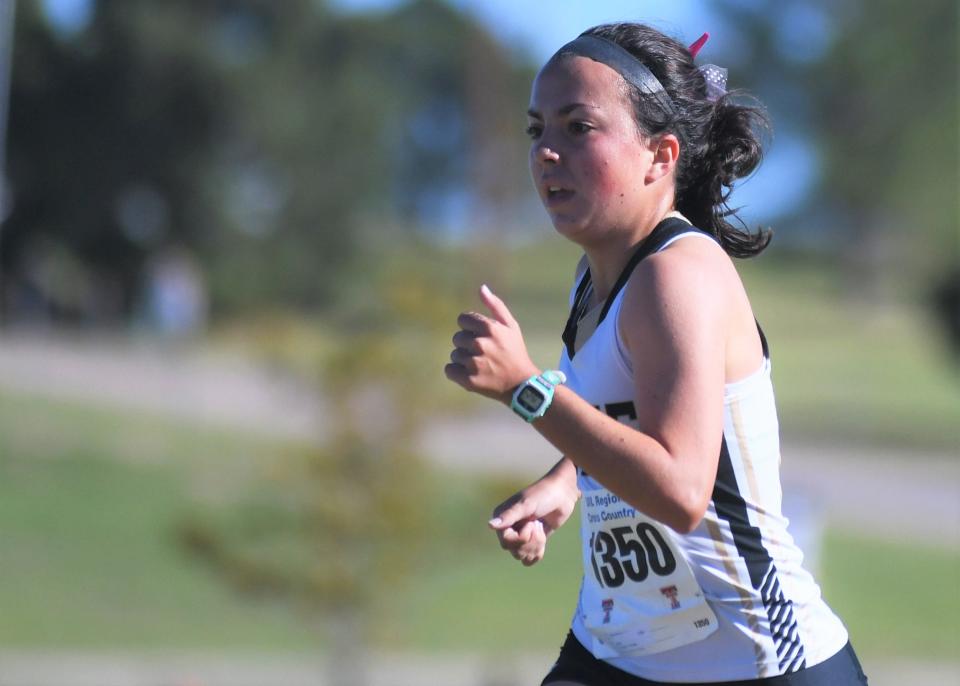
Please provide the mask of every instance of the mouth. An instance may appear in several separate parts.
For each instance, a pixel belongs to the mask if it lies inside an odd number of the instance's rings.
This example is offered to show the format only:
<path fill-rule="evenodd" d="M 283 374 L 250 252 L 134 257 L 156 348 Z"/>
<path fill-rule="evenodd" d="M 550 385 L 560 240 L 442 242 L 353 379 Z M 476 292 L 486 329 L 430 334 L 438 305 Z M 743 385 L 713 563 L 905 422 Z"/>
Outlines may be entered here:
<path fill-rule="evenodd" d="M 545 187 L 546 192 L 545 196 L 545 200 L 548 205 L 552 205 L 563 202 L 573 197 L 574 191 L 557 185 L 549 185 Z"/>

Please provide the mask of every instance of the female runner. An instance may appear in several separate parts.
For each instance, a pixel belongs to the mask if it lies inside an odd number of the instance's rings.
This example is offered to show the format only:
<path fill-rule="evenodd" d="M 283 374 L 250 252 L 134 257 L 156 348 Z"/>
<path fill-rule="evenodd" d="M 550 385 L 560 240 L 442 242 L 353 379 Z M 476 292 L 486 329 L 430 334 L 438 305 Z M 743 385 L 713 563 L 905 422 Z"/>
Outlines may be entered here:
<path fill-rule="evenodd" d="M 535 77 L 529 112 L 531 177 L 557 232 L 584 249 L 576 274 L 559 371 L 542 371 L 529 358 L 519 326 L 504 303 L 484 285 L 479 294 L 490 315 L 462 313 L 446 375 L 461 387 L 510 405 L 565 456 L 549 473 L 496 508 L 490 524 L 505 549 L 528 566 L 543 558 L 547 537 L 567 520 L 580 497 L 584 575 L 570 633 L 543 684 L 581 686 L 680 684 L 849 685 L 867 683 L 842 624 L 823 601 L 781 514 L 778 429 L 766 343 L 730 257 L 751 257 L 764 249 L 770 235 L 745 233 L 731 225 L 726 200 L 733 183 L 757 167 L 762 154 L 757 132 L 766 122 L 760 109 L 737 104 L 724 93 L 725 72 L 713 66 L 697 68 L 693 58 L 707 36 L 689 48 L 647 26 L 627 23 L 594 27 L 558 51 Z"/>

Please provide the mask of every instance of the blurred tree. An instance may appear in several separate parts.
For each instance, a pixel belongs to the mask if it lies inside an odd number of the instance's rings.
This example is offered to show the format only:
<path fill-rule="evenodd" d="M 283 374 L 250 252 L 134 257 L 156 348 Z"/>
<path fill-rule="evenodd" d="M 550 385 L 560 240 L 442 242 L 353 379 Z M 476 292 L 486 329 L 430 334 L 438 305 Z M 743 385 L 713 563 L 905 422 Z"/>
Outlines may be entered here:
<path fill-rule="evenodd" d="M 258 64 L 237 75 L 244 83 L 244 104 L 238 108 L 235 150 L 246 156 L 251 166 L 227 159 L 224 172 L 275 180 L 264 185 L 280 192 L 295 216 L 319 205 L 340 210 L 323 214 L 324 230 L 337 236 L 312 249 L 284 215 L 278 218 L 278 244 L 286 246 L 281 258 L 292 284 L 312 283 L 320 263 L 340 258 L 350 268 L 330 271 L 346 277 L 340 285 L 343 290 L 365 286 L 354 274 L 368 269 L 349 260 L 353 253 L 342 249 L 359 238 L 369 242 L 405 240 L 404 230 L 422 228 L 431 231 L 453 220 L 475 230 L 485 228 L 477 208 L 499 208 L 500 223 L 515 222 L 509 213 L 526 198 L 526 185 L 515 182 L 526 173 L 522 125 L 529 70 L 506 58 L 503 49 L 473 19 L 438 0 L 420 0 L 402 5 L 389 13 L 346 16 L 330 15 L 313 30 L 298 29 L 297 39 L 285 34 L 283 45 L 267 45 Z M 250 276 L 261 272 L 263 279 L 277 279 L 275 264 L 264 260 L 254 238 L 241 272 L 225 271 L 224 283 L 256 283 Z M 497 170 L 482 162 L 497 152 L 506 153 Z M 488 104 L 483 112 L 469 106 L 480 99 Z M 479 70 L 486 74 L 482 83 L 474 77 Z M 273 229 L 250 227 L 254 234 Z M 299 91 L 297 97 L 290 97 L 291 86 Z"/>
<path fill-rule="evenodd" d="M 871 298 L 890 297 L 894 292 L 922 298 L 958 261 L 960 204 L 956 190 L 960 185 L 958 110 L 958 4 L 952 0 L 908 4 L 891 0 L 794 0 L 773 4 L 756 1 L 729 0 L 722 5 L 732 27 L 743 34 L 735 44 L 749 47 L 740 67 L 755 92 L 761 93 L 775 111 L 775 119 L 799 125 L 817 146 L 821 165 L 819 182 L 803 212 L 786 223 L 818 230 L 822 246 L 840 253 L 851 290 Z"/>
<path fill-rule="evenodd" d="M 849 227 L 855 274 L 867 284 L 886 283 L 916 291 L 930 288 L 930 281 L 957 263 L 960 238 L 958 233 L 960 173 L 958 126 L 958 4 L 949 0 L 926 2 L 912 7 L 890 0 L 852 4 L 838 24 L 838 40 L 810 75 L 822 87 L 814 91 L 816 111 L 823 126 L 822 153 L 825 164 L 821 187 L 823 196 L 835 205 Z M 904 274 L 913 283 L 890 279 Z"/>
<path fill-rule="evenodd" d="M 290 602 L 298 614 L 306 615 L 322 626 L 333 683 L 354 686 L 365 683 L 366 651 L 375 633 L 384 605 L 410 575 L 427 564 L 420 558 L 430 529 L 432 476 L 428 466 L 416 456 L 415 445 L 432 402 L 425 374 L 437 374 L 446 344 L 453 303 L 442 296 L 434 297 L 427 275 L 411 275 L 399 285 L 387 279 L 377 285 L 383 295 L 342 327 L 349 330 L 323 359 L 321 381 L 327 397 L 326 436 L 318 445 L 304 446 L 266 460 L 265 473 L 229 503 L 200 503 L 179 525 L 180 546 L 206 563 L 236 590 L 252 597 L 280 597 Z M 406 347 L 396 334 L 401 326 L 406 332 Z"/>
<path fill-rule="evenodd" d="M 68 33 L 52 27 L 37 0 L 27 0 L 17 15 L 10 122 L 10 176 L 13 192 L 12 212 L 0 236 L 5 284 L 16 302 L 65 303 L 77 318 L 115 319 L 132 311 L 138 302 L 147 256 L 177 244 L 197 253 L 208 274 L 215 313 L 267 306 L 326 307 L 344 290 L 364 286 L 355 260 L 364 240 L 399 240 L 385 225 L 442 225 L 459 213 L 461 224 L 501 225 L 511 220 L 511 207 L 524 199 L 526 185 L 509 182 L 523 173 L 521 135 L 526 75 L 472 19 L 438 0 L 417 0 L 384 14 L 340 16 L 316 1 L 216 0 L 95 0 L 89 25 Z M 477 208 L 498 208 L 494 221 L 481 222 Z M 507 129 L 515 131 L 512 142 L 502 143 Z M 50 273 L 75 275 L 70 279 L 44 277 Z"/>
<path fill-rule="evenodd" d="M 12 209 L 0 235 L 0 253 L 6 285 L 25 298 L 42 291 L 55 316 L 113 318 L 132 307 L 131 297 L 146 252 L 163 242 L 185 239 L 194 245 L 212 219 L 213 211 L 194 195 L 193 174 L 201 166 L 221 110 L 221 95 L 209 67 L 176 45 L 155 51 L 130 28 L 138 3 L 101 1 L 89 27 L 78 36 L 57 34 L 47 23 L 36 2 L 20 2 L 15 32 L 9 136 L 9 178 L 12 189 Z M 86 299 L 78 299 L 78 292 L 88 292 Z"/>
<path fill-rule="evenodd" d="M 390 381 L 398 363 L 382 339 L 371 337 L 346 344 L 331 360 L 325 386 L 330 398 L 330 438 L 320 447 L 303 447 L 270 462 L 268 473 L 245 496 L 230 505 L 197 510 L 183 521 L 178 534 L 185 549 L 205 561 L 236 590 L 252 597 L 279 597 L 291 602 L 293 612 L 319 624 L 333 676 L 330 683 L 357 686 L 365 682 L 363 671 L 379 608 L 397 592 L 416 565 L 420 553 L 428 490 L 424 466 L 412 451 L 412 398 Z"/>

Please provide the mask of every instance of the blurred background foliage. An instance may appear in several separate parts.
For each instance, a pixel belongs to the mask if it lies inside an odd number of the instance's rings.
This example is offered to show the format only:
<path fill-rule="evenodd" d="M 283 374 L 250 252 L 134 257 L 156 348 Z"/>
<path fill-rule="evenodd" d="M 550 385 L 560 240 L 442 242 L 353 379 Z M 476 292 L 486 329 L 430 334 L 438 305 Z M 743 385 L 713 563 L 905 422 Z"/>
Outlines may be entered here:
<path fill-rule="evenodd" d="M 4 317 L 11 322 L 40 318 L 79 325 L 123 325 L 147 309 L 162 262 L 197 261 L 214 319 L 276 306 L 327 312 L 360 283 L 349 275 L 363 269 L 378 244 L 411 241 L 411 233 L 468 234 L 471 241 L 500 244 L 541 226 L 526 180 L 521 118 L 535 64 L 504 48 L 471 16 L 437 0 L 402 3 L 390 11 L 344 15 L 315 2 L 97 0 L 82 27 L 59 28 L 47 19 L 42 2 L 23 0 L 15 15 L 7 161 L 8 212 L 0 238 Z M 782 2 L 774 12 L 761 3 L 725 2 L 720 5 L 744 38 L 726 61 L 736 68 L 736 83 L 762 95 L 783 132 L 800 132 L 819 160 L 819 172 L 808 201 L 785 217 L 771 217 L 784 250 L 803 247 L 839 264 L 849 290 L 867 297 L 926 299 L 947 280 L 957 261 L 957 178 L 956 6 L 944 1 L 906 9 L 900 2 Z M 812 12 L 822 22 L 819 51 L 798 51 L 788 27 Z"/>
<path fill-rule="evenodd" d="M 527 177 L 524 112 L 537 61 L 454 1 L 412 0 L 352 13 L 318 0 L 89 0 L 82 22 L 56 21 L 57 0 L 19 0 L 7 39 L 12 55 L 0 248 L 0 342 L 20 335 L 161 342 L 171 364 L 183 353 L 238 354 L 297 378 L 323 396 L 323 437 L 278 440 L 251 426 L 229 431 L 119 407 L 33 393 L 0 383 L 0 529 L 7 582 L 0 587 L 0 644 L 16 647 L 308 650 L 325 616 L 366 645 L 415 650 L 553 650 L 570 616 L 578 575 L 576 531 L 562 531 L 544 565 L 521 571 L 504 558 L 483 525 L 490 508 L 522 485 L 504 475 L 447 470 L 421 454 L 418 436 L 431 426 L 490 410 L 445 381 L 441 372 L 457 312 L 477 306 L 476 287 L 486 281 L 509 302 L 540 365 L 555 361 L 577 250 L 553 237 Z M 710 54 L 772 110 L 777 142 L 797 139 L 815 170 L 800 202 L 766 217 L 744 210 L 748 223 L 772 224 L 777 237 L 762 259 L 739 264 L 760 321 L 771 339 L 783 432 L 792 441 L 956 455 L 960 439 L 960 232 L 957 5 L 947 0 L 918 3 L 858 0 L 720 1 L 711 6 L 735 35 Z M 824 543 L 824 585 L 868 654 L 954 658 L 960 560 L 955 541 L 942 548 L 856 536 L 832 522 Z M 902 609 L 882 614 L 875 601 L 922 564 L 932 584 L 903 590 Z M 774 182 L 787 194 L 798 181 L 787 168 Z M 920 627 L 899 621 L 911 612 L 928 618 Z"/>
<path fill-rule="evenodd" d="M 416 226 L 430 226 L 454 196 L 501 219 L 526 196 L 522 146 L 516 144 L 515 107 L 524 97 L 532 73 L 529 65 L 513 65 L 482 27 L 440 2 L 416 2 L 379 16 L 340 16 L 315 2 L 101 1 L 94 3 L 89 23 L 73 34 L 56 30 L 44 16 L 42 2 L 20 2 L 16 13 L 8 161 L 11 204 L 2 235 L 4 313 L 9 320 L 38 317 L 79 324 L 123 325 L 149 303 L 151 260 L 177 250 L 197 261 L 209 286 L 209 307 L 214 318 L 266 307 L 286 307 L 325 311 L 360 280 L 350 278 L 365 244 L 400 241 Z"/>

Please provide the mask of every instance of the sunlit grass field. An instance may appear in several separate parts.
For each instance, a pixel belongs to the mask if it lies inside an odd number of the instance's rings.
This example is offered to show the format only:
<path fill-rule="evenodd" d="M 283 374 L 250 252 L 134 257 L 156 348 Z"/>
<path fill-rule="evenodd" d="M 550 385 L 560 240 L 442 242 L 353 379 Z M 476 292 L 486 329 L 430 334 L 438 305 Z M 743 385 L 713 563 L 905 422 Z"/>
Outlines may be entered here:
<path fill-rule="evenodd" d="M 317 619 L 279 598 L 239 596 L 203 565 L 185 556 L 175 543 L 174 529 L 198 496 L 230 499 L 236 480 L 255 478 L 259 467 L 274 459 L 281 446 L 245 437 L 151 421 L 143 417 L 3 394 L 0 398 L 0 543 L 3 554 L 3 582 L 0 586 L 0 644 L 7 648 L 155 651 L 304 652 L 322 645 Z M 552 652 L 562 637 L 575 601 L 579 566 L 575 522 L 554 536 L 545 562 L 527 570 L 504 554 L 484 524 L 490 508 L 518 485 L 490 478 L 424 472 L 432 497 L 424 505 L 429 515 L 416 572 L 376 602 L 374 629 L 376 645 L 390 650 Z M 830 528 L 822 554 L 822 579 L 827 599 L 843 615 L 863 655 L 954 658 L 958 635 L 953 619 L 960 610 L 960 553 L 859 538 Z"/>
<path fill-rule="evenodd" d="M 757 316 L 770 344 L 782 433 L 791 441 L 834 441 L 955 453 L 960 438 L 960 370 L 927 306 L 915 293 L 904 293 L 899 301 L 871 302 L 854 295 L 838 266 L 813 259 L 800 259 L 772 251 L 752 260 L 736 261 Z M 381 277 L 386 290 L 400 284 L 420 283 L 422 306 L 447 317 L 449 325 L 436 333 L 445 343 L 452 334 L 457 311 L 483 308 L 475 291 L 481 282 L 488 282 L 508 304 L 521 325 L 533 360 L 545 368 L 556 364 L 561 349 L 560 337 L 567 315 L 567 298 L 579 254 L 573 245 L 556 238 L 509 249 L 464 250 L 424 245 L 408 251 L 397 247 L 382 263 L 383 274 L 403 274 L 402 278 Z M 470 411 L 483 404 L 466 398 L 437 374 L 435 395 L 444 406 Z M 445 360 L 435 351 L 437 369 Z"/>

